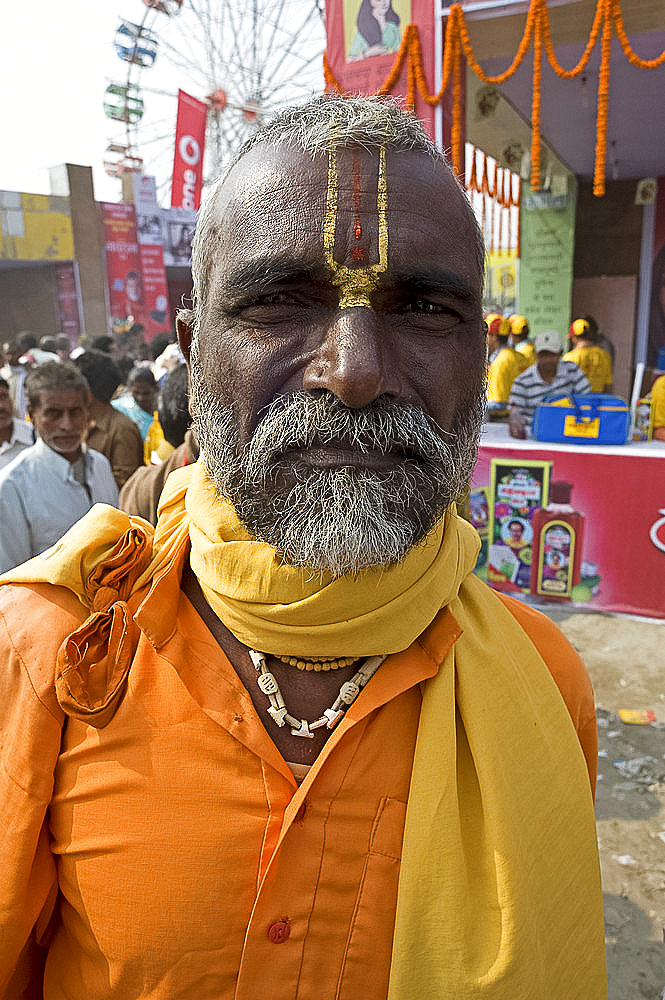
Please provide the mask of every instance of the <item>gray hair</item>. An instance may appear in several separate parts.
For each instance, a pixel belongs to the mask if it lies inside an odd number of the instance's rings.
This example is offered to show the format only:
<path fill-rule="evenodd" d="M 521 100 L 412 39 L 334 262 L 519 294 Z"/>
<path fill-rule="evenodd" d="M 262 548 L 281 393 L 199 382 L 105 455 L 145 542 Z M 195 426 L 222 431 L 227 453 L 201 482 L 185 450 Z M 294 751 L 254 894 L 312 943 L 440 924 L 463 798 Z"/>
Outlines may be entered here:
<path fill-rule="evenodd" d="M 41 403 L 41 393 L 55 391 L 80 391 L 88 401 L 90 395 L 88 383 L 84 376 L 75 364 L 68 362 L 49 361 L 36 366 L 29 371 L 25 380 L 25 391 L 30 409 L 37 409 Z"/>
<path fill-rule="evenodd" d="M 410 151 L 423 154 L 446 169 L 466 201 L 466 193 L 445 156 L 427 134 L 418 118 L 390 99 L 378 97 L 342 97 L 336 94 L 324 94 L 296 107 L 285 109 L 255 131 L 240 148 L 225 173 L 216 181 L 200 213 L 192 246 L 193 314 L 184 311 L 179 315 L 184 322 L 194 321 L 194 336 L 206 304 L 208 293 L 208 278 L 218 240 L 220 219 L 216 208 L 219 194 L 230 172 L 249 151 L 260 144 L 298 149 L 312 157 L 327 151 L 332 143 L 342 147 L 359 146 L 369 151 L 385 146 L 393 150 Z M 485 251 L 483 237 L 469 204 L 468 209 L 475 247 L 478 272 L 483 275 Z"/>

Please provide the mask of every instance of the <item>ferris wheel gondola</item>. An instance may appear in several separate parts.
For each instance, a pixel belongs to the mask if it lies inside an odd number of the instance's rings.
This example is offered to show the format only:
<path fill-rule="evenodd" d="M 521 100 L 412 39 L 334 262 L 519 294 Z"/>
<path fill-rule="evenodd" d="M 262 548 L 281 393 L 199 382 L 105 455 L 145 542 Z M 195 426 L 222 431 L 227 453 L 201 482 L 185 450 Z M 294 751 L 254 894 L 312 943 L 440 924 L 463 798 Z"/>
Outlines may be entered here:
<path fill-rule="evenodd" d="M 157 178 L 158 189 L 164 197 L 170 184 L 178 92 L 179 88 L 208 104 L 204 182 L 218 175 L 240 144 L 257 125 L 282 107 L 323 89 L 322 57 L 325 41 L 322 10 L 317 0 L 145 0 L 142 21 L 121 20 L 114 41 L 117 55 L 128 66 L 124 82 L 108 84 L 104 105 L 107 117 L 124 125 L 124 135 L 112 137 L 108 149 L 107 172 L 117 177 L 137 163 Z"/>

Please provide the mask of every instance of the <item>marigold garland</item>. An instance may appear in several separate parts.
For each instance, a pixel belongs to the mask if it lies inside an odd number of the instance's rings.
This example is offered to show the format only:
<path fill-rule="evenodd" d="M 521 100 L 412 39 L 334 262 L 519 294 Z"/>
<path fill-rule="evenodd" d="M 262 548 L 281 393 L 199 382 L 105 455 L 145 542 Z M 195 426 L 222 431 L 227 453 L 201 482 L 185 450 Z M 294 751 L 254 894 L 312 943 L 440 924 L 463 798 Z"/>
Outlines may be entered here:
<path fill-rule="evenodd" d="M 489 250 L 502 249 L 502 239 L 505 226 L 510 235 L 510 209 L 519 207 L 521 190 L 521 178 L 508 169 L 495 165 L 493 179 L 490 184 L 487 155 L 483 151 L 472 147 L 471 154 L 469 178 L 466 187 L 468 192 L 480 195 L 482 199 L 480 210 L 482 229 L 486 228 L 488 211 L 486 199 L 491 199 L 498 208 L 498 230 L 495 237 L 495 216 L 492 211 L 488 246 Z M 517 221 L 516 246 L 519 255 L 520 221 L 518 214 Z M 482 163 L 482 173 L 480 181 L 478 177 L 478 159 L 479 155 Z M 516 180 L 517 194 L 513 194 L 513 185 Z"/>
<path fill-rule="evenodd" d="M 544 6 L 536 1 L 535 10 L 532 101 L 531 124 L 531 188 L 537 191 L 540 187 L 541 147 L 541 130 L 540 126 L 541 116 L 542 55 L 543 20 L 548 18 Z"/>
<path fill-rule="evenodd" d="M 531 0 L 523 35 L 512 63 L 503 73 L 493 76 L 486 74 L 475 58 L 467 29 L 463 8 L 458 2 L 451 6 L 445 28 L 446 38 L 441 83 L 438 92 L 430 92 L 424 75 L 418 27 L 414 23 L 406 26 L 400 47 L 387 78 L 376 93 L 386 95 L 396 87 L 406 61 L 407 67 L 407 105 L 414 108 L 416 91 L 429 106 L 439 105 L 452 80 L 452 118 L 451 141 L 453 166 L 460 174 L 463 154 L 462 57 L 478 78 L 487 84 L 500 85 L 514 75 L 533 42 L 534 54 L 532 112 L 531 187 L 537 191 L 540 186 L 540 160 L 541 148 L 540 119 L 543 51 L 556 75 L 563 79 L 571 79 L 583 73 L 600 34 L 601 38 L 601 63 L 599 76 L 594 177 L 594 195 L 604 195 L 610 72 L 610 51 L 612 35 L 615 31 L 625 55 L 631 64 L 641 69 L 655 69 L 665 64 L 665 50 L 656 58 L 646 60 L 639 57 L 633 50 L 626 34 L 619 0 L 598 0 L 592 28 L 583 54 L 574 68 L 567 70 L 560 65 L 554 52 L 546 0 Z M 345 94 L 344 89 L 336 79 L 324 52 L 324 76 L 327 88 Z"/>
<path fill-rule="evenodd" d="M 594 194 L 598 196 L 603 195 L 605 190 L 605 165 L 607 146 L 607 129 L 609 94 L 611 44 L 612 34 L 611 0 L 599 0 L 600 4 L 604 7 L 605 19 L 603 26 L 601 46 L 601 61 L 598 86 L 598 97 L 596 127 L 596 149 L 593 188 Z"/>

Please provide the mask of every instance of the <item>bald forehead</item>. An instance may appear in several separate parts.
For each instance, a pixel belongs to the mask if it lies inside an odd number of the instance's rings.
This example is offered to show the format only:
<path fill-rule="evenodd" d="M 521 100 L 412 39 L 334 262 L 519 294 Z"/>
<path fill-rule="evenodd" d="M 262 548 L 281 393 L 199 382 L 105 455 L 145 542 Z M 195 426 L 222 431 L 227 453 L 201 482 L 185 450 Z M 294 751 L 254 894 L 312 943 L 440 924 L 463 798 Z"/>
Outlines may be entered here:
<path fill-rule="evenodd" d="M 354 252 L 352 231 L 361 229 L 367 257 L 345 263 L 362 267 L 379 261 L 379 232 L 384 221 L 387 235 L 385 245 L 388 267 L 409 268 L 422 261 L 454 271 L 470 285 L 482 284 L 482 256 L 473 217 L 467 199 L 446 165 L 419 151 L 338 146 L 313 155 L 288 147 L 256 145 L 233 167 L 205 210 L 206 220 L 200 234 L 205 246 L 206 268 L 213 267 L 216 281 L 242 261 L 274 251 L 285 260 L 291 255 L 309 266 L 306 258 L 325 258 L 327 233 L 334 232 L 334 254 L 341 264 L 344 253 L 340 248 L 346 242 L 349 254 Z"/>
<path fill-rule="evenodd" d="M 337 182 L 342 187 L 353 187 L 354 179 L 350 170 L 344 170 L 344 164 L 350 165 L 356 154 L 373 173 L 372 165 L 379 164 L 380 148 L 368 150 L 362 147 L 332 147 L 329 151 L 313 154 L 292 147 L 261 144 L 252 148 L 232 169 L 222 183 L 214 199 L 213 207 L 220 222 L 230 209 L 242 210 L 245 205 L 270 204 L 270 199 L 284 191 L 299 208 L 318 204 L 325 195 L 329 179 L 330 154 L 334 153 L 339 163 Z M 418 151 L 394 149 L 386 148 L 386 170 L 388 185 L 388 207 L 392 208 L 404 189 L 408 189 L 415 177 L 435 195 L 435 202 L 428 206 L 430 212 L 451 211 L 467 224 L 472 224 L 470 208 L 463 192 L 445 163 Z M 280 222 L 273 216 L 273 223 Z"/>

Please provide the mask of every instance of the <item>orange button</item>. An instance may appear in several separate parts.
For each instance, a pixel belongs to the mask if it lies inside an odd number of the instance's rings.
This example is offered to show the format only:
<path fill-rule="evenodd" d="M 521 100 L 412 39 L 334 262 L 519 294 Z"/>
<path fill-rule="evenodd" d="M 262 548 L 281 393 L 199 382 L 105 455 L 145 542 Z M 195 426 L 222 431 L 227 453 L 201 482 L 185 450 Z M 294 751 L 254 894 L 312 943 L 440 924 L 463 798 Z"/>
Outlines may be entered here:
<path fill-rule="evenodd" d="M 290 934 L 290 928 L 288 920 L 280 920 L 271 925 L 268 930 L 268 938 L 273 943 L 282 943 L 287 940 Z"/>

